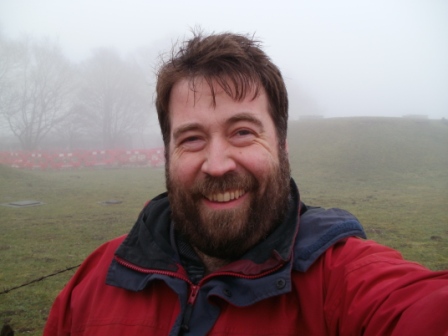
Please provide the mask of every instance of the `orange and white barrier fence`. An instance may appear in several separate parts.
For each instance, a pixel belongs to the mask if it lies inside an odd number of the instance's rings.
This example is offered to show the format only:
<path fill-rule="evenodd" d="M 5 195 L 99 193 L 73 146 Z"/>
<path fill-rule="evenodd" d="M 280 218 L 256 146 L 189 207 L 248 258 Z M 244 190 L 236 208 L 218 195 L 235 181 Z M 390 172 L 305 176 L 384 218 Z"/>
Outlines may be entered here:
<path fill-rule="evenodd" d="M 106 150 L 76 150 L 68 152 L 42 151 L 15 151 L 11 152 L 7 151 L 0 151 L 0 164 L 16 168 L 29 169 L 50 170 L 69 169 L 102 167 L 106 168 L 113 167 L 129 167 L 144 166 L 159 167 L 164 165 L 164 148 L 154 148 L 152 149 L 126 150 L 122 149 Z"/>

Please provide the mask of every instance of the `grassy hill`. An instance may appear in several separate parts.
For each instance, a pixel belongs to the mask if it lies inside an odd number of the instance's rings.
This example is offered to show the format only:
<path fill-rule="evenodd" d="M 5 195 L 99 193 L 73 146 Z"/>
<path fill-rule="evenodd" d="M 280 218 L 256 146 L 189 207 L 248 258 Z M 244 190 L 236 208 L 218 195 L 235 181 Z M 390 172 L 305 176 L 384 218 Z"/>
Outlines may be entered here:
<path fill-rule="evenodd" d="M 448 170 L 448 124 L 438 120 L 416 120 L 400 118 L 335 118 L 333 119 L 310 120 L 291 122 L 289 129 L 289 141 L 292 166 L 296 169 L 303 171 L 316 171 L 320 174 L 332 176 L 362 179 L 376 176 L 410 174 L 424 174 L 429 170 L 433 171 Z"/>
<path fill-rule="evenodd" d="M 357 216 L 365 228 L 369 238 L 400 250 L 406 258 L 420 262 L 432 269 L 448 269 L 448 126 L 441 121 L 420 121 L 397 118 L 340 118 L 291 122 L 288 141 L 293 176 L 298 184 L 303 201 L 308 204 L 344 208 Z M 43 206 L 20 209 L 0 206 L 0 261 L 0 290 L 13 287 L 48 274 L 79 264 L 93 249 L 109 239 L 128 232 L 145 202 L 164 190 L 163 169 L 139 168 L 135 169 L 83 170 L 71 170 L 53 172 L 21 171 L 0 166 L 0 203 L 29 199 L 45 202 Z M 9 322 L 18 334 L 40 335 L 52 301 L 74 272 L 69 271 L 22 288 L 0 295 L 0 321 Z M 121 204 L 106 206 L 99 202 L 112 199 L 122 200 Z"/>

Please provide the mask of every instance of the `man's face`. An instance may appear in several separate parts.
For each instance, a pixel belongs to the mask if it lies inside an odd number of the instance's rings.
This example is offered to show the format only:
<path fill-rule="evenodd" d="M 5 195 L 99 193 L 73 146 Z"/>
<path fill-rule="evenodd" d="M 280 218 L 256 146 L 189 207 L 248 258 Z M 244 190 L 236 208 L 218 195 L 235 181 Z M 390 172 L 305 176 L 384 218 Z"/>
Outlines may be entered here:
<path fill-rule="evenodd" d="M 177 83 L 173 88 L 170 100 L 170 117 L 171 129 L 167 172 L 167 186 L 176 230 L 185 236 L 194 247 L 209 256 L 229 260 L 237 258 L 268 235 L 282 220 L 288 204 L 289 186 L 289 164 L 285 150 L 279 148 L 274 124 L 269 114 L 267 96 L 262 88 L 254 100 L 251 93 L 242 101 L 235 101 L 216 85 L 215 90 L 216 107 L 214 106 L 210 89 L 206 81 L 196 81 L 195 92 L 190 89 L 188 81 L 184 80 Z"/>

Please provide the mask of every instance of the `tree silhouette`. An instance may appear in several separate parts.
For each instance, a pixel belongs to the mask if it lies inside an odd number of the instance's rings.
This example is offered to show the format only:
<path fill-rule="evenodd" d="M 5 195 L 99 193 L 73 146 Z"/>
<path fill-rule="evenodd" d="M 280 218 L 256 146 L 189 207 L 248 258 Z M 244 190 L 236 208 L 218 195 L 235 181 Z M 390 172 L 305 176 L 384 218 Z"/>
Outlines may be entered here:
<path fill-rule="evenodd" d="M 79 114 L 77 120 L 88 130 L 88 134 L 101 140 L 104 149 L 121 147 L 125 145 L 128 138 L 146 121 L 150 105 L 150 99 L 151 95 L 146 83 L 143 72 L 135 62 L 123 60 L 113 49 L 98 49 L 91 58 L 81 64 L 81 79 L 80 88 L 76 99 L 77 105 L 76 110 Z"/>
<path fill-rule="evenodd" d="M 34 150 L 38 148 L 40 143 L 54 127 L 65 119 L 71 103 L 70 98 L 73 92 L 73 80 L 71 64 L 63 55 L 58 44 L 44 40 L 37 42 L 31 42 L 28 38 L 16 43 L 2 38 L 0 42 L 1 57 L 0 66 L 0 112 L 6 120 L 9 128 L 19 140 L 23 150 Z"/>

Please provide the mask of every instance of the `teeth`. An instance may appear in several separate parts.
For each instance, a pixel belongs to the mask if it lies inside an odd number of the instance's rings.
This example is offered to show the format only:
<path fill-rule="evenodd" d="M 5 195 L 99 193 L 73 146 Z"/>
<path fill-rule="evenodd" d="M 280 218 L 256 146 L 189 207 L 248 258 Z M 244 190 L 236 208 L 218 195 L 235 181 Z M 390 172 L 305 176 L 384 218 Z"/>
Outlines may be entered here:
<path fill-rule="evenodd" d="M 223 193 L 219 193 L 208 195 L 207 198 L 208 199 L 215 202 L 226 202 L 237 199 L 244 195 L 245 192 L 242 190 L 234 190 L 232 191 L 227 191 Z"/>

